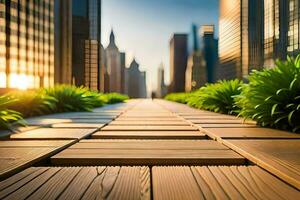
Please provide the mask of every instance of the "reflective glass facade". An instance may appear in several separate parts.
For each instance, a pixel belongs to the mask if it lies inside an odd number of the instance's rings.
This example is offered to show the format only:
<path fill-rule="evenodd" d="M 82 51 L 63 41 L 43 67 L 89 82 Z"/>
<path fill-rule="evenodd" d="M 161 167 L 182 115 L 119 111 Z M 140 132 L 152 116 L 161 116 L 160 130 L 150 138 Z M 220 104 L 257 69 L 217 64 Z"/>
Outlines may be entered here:
<path fill-rule="evenodd" d="M 54 85 L 54 9 L 53 0 L 0 0 L 0 82 L 0 88 L 16 88 L 23 89 L 30 88 L 48 87 Z"/>
<path fill-rule="evenodd" d="M 299 33 L 300 17 L 299 13 L 300 9 L 300 4 L 299 0 L 289 0 L 289 18 L 288 37 L 288 42 L 287 51 L 288 55 L 295 56 L 299 54 L 299 44 Z"/>
<path fill-rule="evenodd" d="M 287 47 L 288 17 L 288 0 L 265 0 L 264 3 L 264 61 L 264 66 L 268 68 L 269 67 L 273 67 L 276 59 L 285 59 L 287 55 Z"/>
<path fill-rule="evenodd" d="M 263 43 L 264 39 L 263 34 L 263 0 L 220 0 L 220 19 L 219 24 L 220 28 L 219 32 L 219 51 L 220 65 L 218 71 L 218 79 L 230 79 L 237 78 L 242 79 L 249 74 L 252 69 L 259 69 L 263 64 Z"/>
<path fill-rule="evenodd" d="M 73 0 L 73 51 L 72 56 L 73 70 L 72 74 L 74 82 L 77 86 L 83 85 L 90 88 L 94 90 L 101 90 L 100 84 L 102 79 L 104 79 L 103 69 L 101 71 L 101 60 L 100 62 L 101 54 L 100 45 L 101 39 L 101 0 Z"/>

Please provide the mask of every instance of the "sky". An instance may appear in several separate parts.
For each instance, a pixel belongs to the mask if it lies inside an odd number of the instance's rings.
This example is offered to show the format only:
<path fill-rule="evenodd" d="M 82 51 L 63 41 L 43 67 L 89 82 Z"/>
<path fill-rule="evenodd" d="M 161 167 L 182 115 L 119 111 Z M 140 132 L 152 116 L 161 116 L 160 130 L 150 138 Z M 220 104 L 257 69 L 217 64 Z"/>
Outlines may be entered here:
<path fill-rule="evenodd" d="M 109 35 L 112 29 L 114 30 L 117 45 L 121 51 L 126 52 L 126 62 L 128 67 L 134 57 L 140 65 L 141 70 L 146 71 L 148 92 L 156 89 L 158 67 L 163 63 L 165 70 L 166 83 L 169 83 L 169 43 L 170 39 L 174 33 L 187 33 L 191 32 L 191 27 L 193 23 L 200 25 L 203 24 L 215 24 L 218 28 L 218 0 L 102 0 L 102 43 L 106 49 L 109 42 Z"/>

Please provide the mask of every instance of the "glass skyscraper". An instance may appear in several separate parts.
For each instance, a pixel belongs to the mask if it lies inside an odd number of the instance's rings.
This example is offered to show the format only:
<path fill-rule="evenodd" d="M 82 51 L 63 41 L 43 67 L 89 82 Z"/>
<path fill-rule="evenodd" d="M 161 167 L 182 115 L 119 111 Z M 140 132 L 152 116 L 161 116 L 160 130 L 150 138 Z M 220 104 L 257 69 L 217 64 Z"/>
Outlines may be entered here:
<path fill-rule="evenodd" d="M 242 78 L 248 75 L 249 72 L 253 69 L 259 69 L 263 64 L 263 13 L 263 0 L 220 0 L 220 26 L 219 47 L 220 63 L 218 77 L 220 79 Z"/>
<path fill-rule="evenodd" d="M 104 78 L 101 68 L 101 4 L 101 0 L 73 0 L 73 43 L 73 51 L 72 56 L 73 70 L 72 74 L 74 83 L 79 86 L 83 85 L 91 89 L 96 90 L 100 90 L 100 80 Z"/>
<path fill-rule="evenodd" d="M 0 0 L 0 88 L 12 88 L 27 89 L 52 86 L 54 83 L 54 1 L 50 0 Z"/>

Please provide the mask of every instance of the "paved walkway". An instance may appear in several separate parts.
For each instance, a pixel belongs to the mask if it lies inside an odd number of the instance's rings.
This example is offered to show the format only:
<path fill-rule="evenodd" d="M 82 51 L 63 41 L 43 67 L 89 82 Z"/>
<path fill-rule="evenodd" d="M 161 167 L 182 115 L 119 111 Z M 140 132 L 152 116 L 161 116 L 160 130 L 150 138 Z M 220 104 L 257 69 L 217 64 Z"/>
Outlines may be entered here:
<path fill-rule="evenodd" d="M 0 199 L 138 199 L 276 199 L 300 199 L 300 135 L 274 130 L 256 127 L 255 123 L 244 121 L 235 117 L 197 110 L 184 105 L 160 100 L 132 100 L 127 103 L 114 105 L 96 109 L 91 113 L 86 112 L 57 114 L 28 119 L 30 127 L 21 130 L 21 133 L 11 135 L 9 139 L 0 141 Z"/>

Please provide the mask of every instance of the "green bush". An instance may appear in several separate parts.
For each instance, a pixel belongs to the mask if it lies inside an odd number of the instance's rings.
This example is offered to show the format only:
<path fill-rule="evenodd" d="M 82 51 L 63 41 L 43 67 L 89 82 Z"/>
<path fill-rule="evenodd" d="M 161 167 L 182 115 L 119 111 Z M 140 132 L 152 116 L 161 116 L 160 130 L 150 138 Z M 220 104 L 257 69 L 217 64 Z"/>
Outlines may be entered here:
<path fill-rule="evenodd" d="M 105 93 L 107 94 L 102 94 L 100 97 L 101 100 L 106 104 L 111 104 L 120 103 L 125 101 L 129 99 L 130 98 L 126 95 L 121 94 L 117 93 Z"/>
<path fill-rule="evenodd" d="M 50 111 L 55 110 L 55 108 L 57 101 L 54 97 L 51 97 L 45 94 L 44 92 L 40 91 L 21 91 L 17 92 L 13 92 L 8 94 L 9 98 L 14 99 L 14 102 L 9 105 L 8 108 L 12 110 L 14 110 L 21 113 L 25 117 L 29 117 L 52 113 Z"/>
<path fill-rule="evenodd" d="M 238 112 L 238 108 L 235 103 L 235 97 L 241 93 L 241 87 L 244 83 L 242 81 L 235 79 L 237 80 L 228 80 L 220 81 L 214 84 L 206 84 L 205 86 L 194 92 L 192 94 L 188 99 L 188 105 L 197 108 L 225 114 L 235 114 Z"/>
<path fill-rule="evenodd" d="M 57 100 L 55 108 L 52 112 L 67 112 L 86 111 L 90 111 L 97 105 L 102 105 L 102 101 L 100 104 L 100 95 L 96 95 L 95 93 L 88 90 L 87 88 L 83 87 L 78 87 L 67 85 L 58 85 L 54 87 L 47 89 L 43 89 L 46 95 L 47 95 L 56 99 Z"/>
<path fill-rule="evenodd" d="M 8 106 L 15 103 L 15 100 L 5 95 L 6 96 L 0 96 L 0 129 L 12 129 L 12 124 L 15 123 L 21 125 L 25 125 L 24 120 L 23 122 L 22 114 L 18 112 L 13 110 L 7 109 Z"/>
<path fill-rule="evenodd" d="M 166 95 L 164 99 L 175 102 L 186 104 L 188 103 L 188 98 L 189 98 L 191 94 L 189 93 L 173 93 Z"/>
<path fill-rule="evenodd" d="M 287 61 L 276 61 L 276 67 L 272 69 L 266 69 L 262 71 L 253 71 L 249 77 L 249 83 L 245 86 L 237 104 L 242 108 L 240 115 L 257 121 L 259 125 L 298 132 L 300 129 L 300 55 L 296 59 L 288 58 Z"/>

